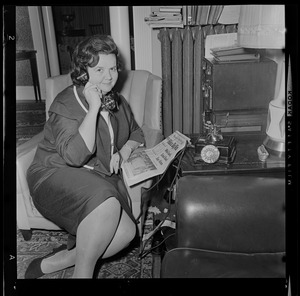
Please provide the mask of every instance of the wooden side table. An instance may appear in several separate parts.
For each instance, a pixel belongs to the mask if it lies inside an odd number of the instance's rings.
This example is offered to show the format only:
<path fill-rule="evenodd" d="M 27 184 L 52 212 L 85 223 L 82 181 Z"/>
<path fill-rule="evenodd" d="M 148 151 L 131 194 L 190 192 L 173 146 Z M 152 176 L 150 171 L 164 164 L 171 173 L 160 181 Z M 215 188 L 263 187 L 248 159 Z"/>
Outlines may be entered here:
<path fill-rule="evenodd" d="M 37 101 L 41 101 L 40 84 L 39 86 L 38 72 L 36 58 L 36 50 L 17 50 L 16 53 L 16 61 L 27 60 L 31 61 L 30 62 L 31 71 L 32 75 L 33 84 L 35 96 L 35 100 Z"/>
<path fill-rule="evenodd" d="M 189 175 L 204 175 L 239 174 L 255 174 L 259 175 L 266 174 L 278 174 L 285 175 L 285 158 L 281 158 L 276 156 L 270 155 L 265 162 L 260 161 L 257 153 L 257 149 L 263 142 L 266 135 L 262 134 L 246 133 L 241 133 L 237 134 L 232 134 L 235 138 L 237 142 L 236 147 L 236 156 L 234 162 L 227 164 L 220 163 L 208 164 L 200 161 L 194 162 L 194 148 L 188 148 L 182 160 L 181 169 L 182 176 Z M 196 138 L 191 135 L 189 135 L 191 139 Z"/>

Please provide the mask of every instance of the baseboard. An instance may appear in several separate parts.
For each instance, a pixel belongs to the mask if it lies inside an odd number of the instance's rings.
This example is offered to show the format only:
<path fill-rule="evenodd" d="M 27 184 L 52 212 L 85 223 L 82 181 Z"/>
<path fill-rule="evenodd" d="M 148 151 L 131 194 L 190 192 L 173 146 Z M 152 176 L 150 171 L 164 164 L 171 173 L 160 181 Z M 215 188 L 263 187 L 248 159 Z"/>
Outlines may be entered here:
<path fill-rule="evenodd" d="M 18 104 L 32 104 L 37 102 L 35 100 L 31 98 L 30 100 L 25 100 L 21 99 L 23 100 L 20 99 L 15 102 Z M 45 100 L 41 100 L 41 102 L 45 104 Z"/>
<path fill-rule="evenodd" d="M 32 101 L 30 100 L 35 101 L 35 97 L 34 90 L 33 86 L 16 86 L 16 99 L 17 101 L 21 100 Z M 42 93 L 42 100 L 45 100 L 45 97 L 44 99 Z"/>

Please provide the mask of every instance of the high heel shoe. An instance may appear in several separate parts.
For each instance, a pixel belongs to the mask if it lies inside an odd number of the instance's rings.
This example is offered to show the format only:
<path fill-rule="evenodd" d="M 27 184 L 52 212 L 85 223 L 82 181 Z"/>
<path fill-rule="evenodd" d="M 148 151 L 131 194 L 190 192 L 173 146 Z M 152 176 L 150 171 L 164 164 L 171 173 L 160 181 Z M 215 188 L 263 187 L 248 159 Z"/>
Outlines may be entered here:
<path fill-rule="evenodd" d="M 63 250 L 67 249 L 67 245 L 63 244 L 57 248 L 54 248 L 52 252 L 42 257 L 34 259 L 29 265 L 25 273 L 25 279 L 36 279 L 46 274 L 42 272 L 41 268 L 41 264 L 42 260 L 43 260 L 50 257 Z"/>

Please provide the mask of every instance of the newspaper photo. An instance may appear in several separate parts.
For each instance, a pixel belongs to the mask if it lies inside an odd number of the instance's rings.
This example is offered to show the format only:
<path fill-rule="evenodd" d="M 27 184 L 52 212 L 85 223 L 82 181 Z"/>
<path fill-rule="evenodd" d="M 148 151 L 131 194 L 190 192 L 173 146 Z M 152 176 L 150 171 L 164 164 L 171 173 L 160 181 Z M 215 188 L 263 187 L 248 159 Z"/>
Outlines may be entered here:
<path fill-rule="evenodd" d="M 175 157 L 185 146 L 187 141 L 190 142 L 190 138 L 189 138 L 178 131 L 176 131 L 161 142 L 152 148 L 143 150 L 132 154 L 127 161 L 122 163 L 121 167 L 123 171 L 123 177 L 128 186 L 131 186 L 155 176 L 162 174 L 167 168 L 171 162 Z"/>

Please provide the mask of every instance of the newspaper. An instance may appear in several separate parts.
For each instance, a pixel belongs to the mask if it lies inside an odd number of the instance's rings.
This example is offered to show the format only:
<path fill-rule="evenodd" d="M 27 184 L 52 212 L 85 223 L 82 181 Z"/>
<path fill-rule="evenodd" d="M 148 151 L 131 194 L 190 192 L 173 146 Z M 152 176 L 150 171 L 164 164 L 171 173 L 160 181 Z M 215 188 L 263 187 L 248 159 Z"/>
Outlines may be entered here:
<path fill-rule="evenodd" d="M 171 162 L 175 157 L 185 146 L 187 141 L 190 142 L 190 138 L 189 138 L 178 131 L 176 131 L 161 142 L 152 148 L 143 150 L 136 153 L 133 153 L 127 161 L 122 163 L 121 167 L 123 172 L 123 177 L 128 186 L 131 186 L 155 176 L 162 174 L 167 168 Z"/>

